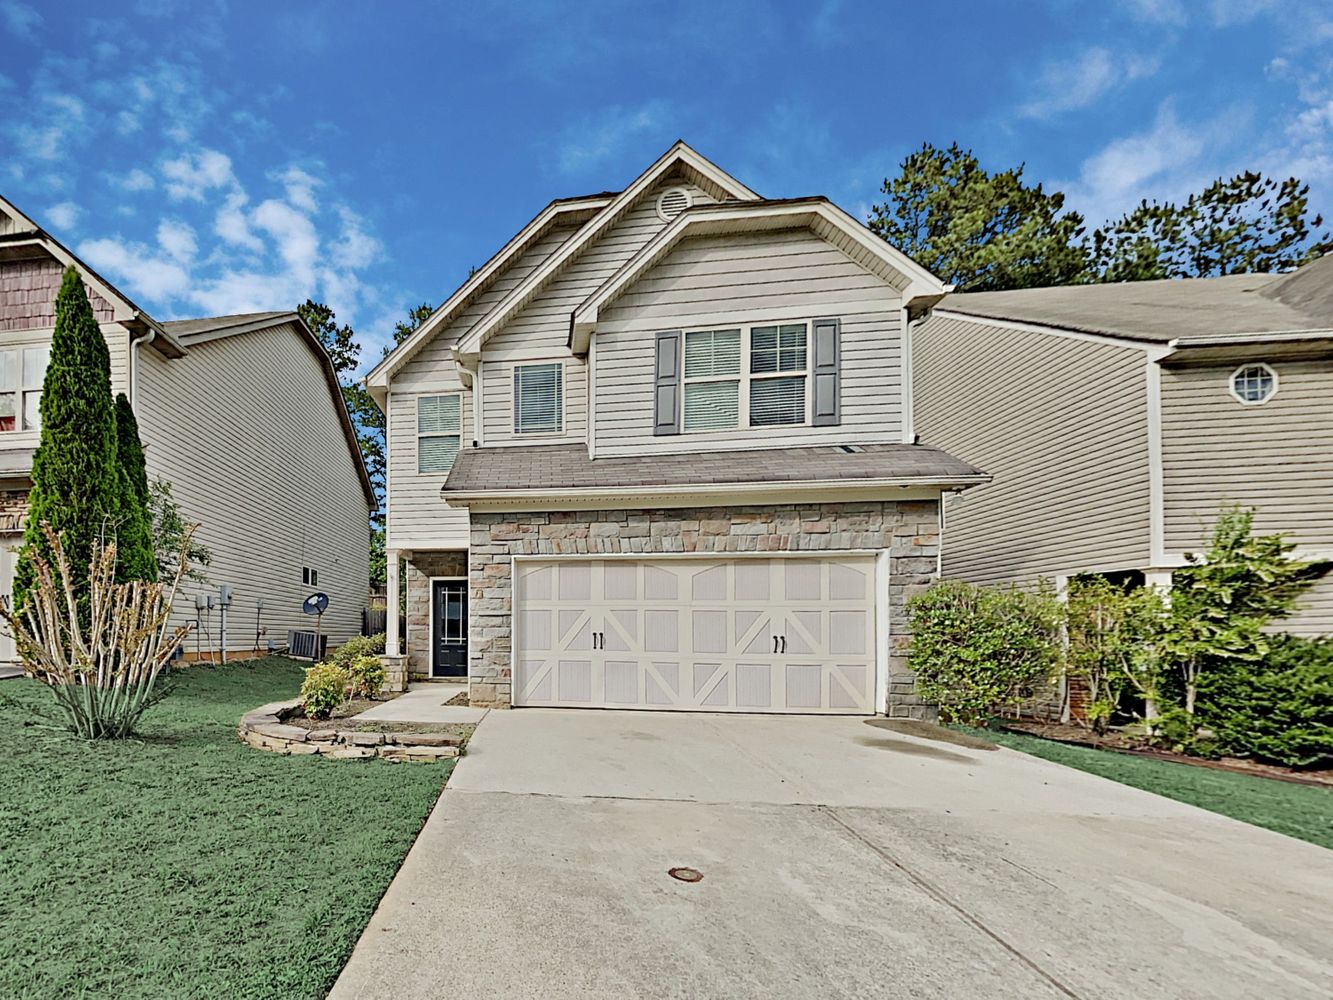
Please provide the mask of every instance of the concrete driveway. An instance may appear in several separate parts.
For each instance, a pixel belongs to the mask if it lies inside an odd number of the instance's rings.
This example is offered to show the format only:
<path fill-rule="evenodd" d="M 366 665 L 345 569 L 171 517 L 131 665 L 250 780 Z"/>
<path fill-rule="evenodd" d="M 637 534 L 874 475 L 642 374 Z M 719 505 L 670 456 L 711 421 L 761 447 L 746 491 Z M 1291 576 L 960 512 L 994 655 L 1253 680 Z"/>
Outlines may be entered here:
<path fill-rule="evenodd" d="M 1333 995 L 1333 852 L 1010 751 L 976 751 L 897 735 L 852 719 L 524 710 L 489 714 L 337 983 L 332 998 L 521 997 L 688 997 L 1195 998 L 1320 998 Z M 674 865 L 699 869 L 704 880 L 688 885 L 666 875 Z"/>

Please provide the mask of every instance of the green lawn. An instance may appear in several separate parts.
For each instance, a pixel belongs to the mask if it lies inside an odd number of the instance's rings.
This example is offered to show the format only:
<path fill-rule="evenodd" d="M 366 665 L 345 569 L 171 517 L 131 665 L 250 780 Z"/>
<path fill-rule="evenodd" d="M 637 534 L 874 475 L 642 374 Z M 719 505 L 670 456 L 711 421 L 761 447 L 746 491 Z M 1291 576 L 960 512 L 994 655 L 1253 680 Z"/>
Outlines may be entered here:
<path fill-rule="evenodd" d="M 92 745 L 31 723 L 34 711 L 48 710 L 51 698 L 38 683 L 19 680 L 0 682 L 0 980 L 4 997 L 300 998 L 324 996 L 425 820 L 449 772 L 450 764 L 408 764 L 275 756 L 240 744 L 234 731 L 240 715 L 259 704 L 295 696 L 301 669 L 290 660 L 271 658 L 241 665 L 188 667 L 169 698 L 146 715 L 141 739 Z"/>
<path fill-rule="evenodd" d="M 984 739 L 1045 759 L 1333 849 L 1333 789 L 1312 786 L 1069 745 L 1022 734 L 956 727 Z"/>

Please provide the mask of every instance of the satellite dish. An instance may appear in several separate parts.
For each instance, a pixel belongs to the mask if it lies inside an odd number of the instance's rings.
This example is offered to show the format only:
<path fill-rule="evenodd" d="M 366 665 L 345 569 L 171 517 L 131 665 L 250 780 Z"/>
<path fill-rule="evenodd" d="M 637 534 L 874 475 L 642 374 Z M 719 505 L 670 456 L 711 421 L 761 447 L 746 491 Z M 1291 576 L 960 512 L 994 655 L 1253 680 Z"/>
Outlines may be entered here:
<path fill-rule="evenodd" d="M 325 593 L 317 592 L 307 597 L 303 602 L 302 611 L 308 615 L 322 615 L 327 608 L 329 603 L 329 598 Z"/>

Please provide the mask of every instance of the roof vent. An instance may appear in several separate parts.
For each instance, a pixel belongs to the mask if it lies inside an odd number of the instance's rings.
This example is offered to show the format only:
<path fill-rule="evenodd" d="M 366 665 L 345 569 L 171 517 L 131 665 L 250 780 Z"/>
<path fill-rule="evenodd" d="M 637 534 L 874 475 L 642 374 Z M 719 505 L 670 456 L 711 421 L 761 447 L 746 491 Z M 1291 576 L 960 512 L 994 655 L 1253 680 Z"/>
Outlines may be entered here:
<path fill-rule="evenodd" d="M 658 215 L 664 222 L 668 222 L 675 218 L 692 205 L 692 198 L 690 193 L 687 189 L 680 187 L 672 187 L 664 191 L 657 200 L 656 209 Z"/>

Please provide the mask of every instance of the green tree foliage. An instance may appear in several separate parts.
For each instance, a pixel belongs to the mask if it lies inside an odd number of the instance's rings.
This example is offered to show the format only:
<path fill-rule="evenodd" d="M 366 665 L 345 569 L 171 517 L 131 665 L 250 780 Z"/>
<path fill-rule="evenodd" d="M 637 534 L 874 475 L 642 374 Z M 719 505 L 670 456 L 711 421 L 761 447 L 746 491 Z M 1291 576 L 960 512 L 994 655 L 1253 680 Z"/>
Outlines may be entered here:
<path fill-rule="evenodd" d="M 1096 732 L 1105 732 L 1114 714 L 1127 708 L 1128 698 L 1154 700 L 1158 698 L 1158 640 L 1167 607 L 1162 594 L 1155 588 L 1122 586 L 1100 577 L 1077 578 L 1070 583 L 1065 609 L 1066 623 L 1066 669 L 1069 675 L 1084 679 L 1089 693 L 1088 720 Z"/>
<path fill-rule="evenodd" d="M 1050 693 L 1060 661 L 1061 606 L 1046 587 L 1034 592 L 1011 587 L 977 587 L 958 580 L 942 580 L 907 602 L 912 636 L 908 664 L 915 673 L 920 694 L 938 706 L 944 721 L 975 725 L 984 723 L 995 711 L 1015 707 L 1033 696 Z"/>
<path fill-rule="evenodd" d="M 62 540 L 77 593 L 86 593 L 88 568 L 96 540 L 113 540 L 121 513 L 123 486 L 117 454 L 116 426 L 111 392 L 109 352 L 78 273 L 72 266 L 66 270 L 56 299 L 54 332 L 40 406 L 41 427 L 40 442 L 33 459 L 29 512 L 22 551 L 16 567 L 13 593 L 16 607 L 22 607 L 34 580 L 33 556 L 38 553 L 53 565 L 53 554 L 40 526 L 47 523 Z"/>
<path fill-rule="evenodd" d="M 882 192 L 889 200 L 873 206 L 868 227 L 959 291 L 983 291 L 1066 284 L 1081 280 L 1086 272 L 1086 252 L 1082 244 L 1083 220 L 1079 213 L 1064 211 L 1064 194 L 1044 191 L 1042 185 L 1028 186 L 1023 179 L 1023 165 L 993 174 L 984 169 L 970 150 L 962 150 L 956 143 L 943 150 L 927 144 L 903 160 L 898 177 L 884 180 Z"/>
<path fill-rule="evenodd" d="M 1269 638 L 1267 655 L 1259 662 L 1227 660 L 1201 679 L 1197 719 L 1218 753 L 1251 757 L 1292 767 L 1333 767 L 1333 639 L 1277 635 Z"/>
<path fill-rule="evenodd" d="M 183 547 L 186 543 L 187 533 L 193 526 L 185 520 L 175 499 L 170 484 L 160 479 L 154 479 L 149 486 L 148 511 L 151 537 L 160 579 L 175 579 Z M 210 549 L 197 539 L 197 534 L 190 534 L 185 552 L 186 564 L 184 578 L 200 583 L 206 583 L 208 579 L 204 569 L 211 564 L 212 554 Z"/>
<path fill-rule="evenodd" d="M 1179 205 L 1145 201 L 1122 218 L 1093 232 L 1090 249 L 1093 274 L 1099 281 L 1129 281 L 1291 270 L 1333 248 L 1329 233 L 1315 235 L 1324 222 L 1321 215 L 1310 216 L 1309 187 L 1294 177 L 1278 182 L 1252 170 L 1228 178 L 1220 178 Z"/>
<path fill-rule="evenodd" d="M 1201 678 L 1212 668 L 1232 664 L 1253 666 L 1262 663 L 1270 650 L 1271 638 L 1262 630 L 1272 621 L 1290 615 L 1301 591 L 1310 585 L 1309 567 L 1290 558 L 1294 545 L 1279 534 L 1260 536 L 1252 534 L 1254 510 L 1230 506 L 1220 511 L 1206 556 L 1189 555 L 1189 565 L 1173 574 L 1170 612 L 1162 642 L 1163 659 L 1176 671 L 1183 693 L 1183 712 L 1194 716 Z"/>
<path fill-rule="evenodd" d="M 115 416 L 117 440 L 117 455 L 121 478 L 121 511 L 119 521 L 117 561 L 117 582 L 140 580 L 152 582 L 158 580 L 158 564 L 152 540 L 149 507 L 150 496 L 145 456 L 134 411 L 126 394 L 120 392 L 115 399 Z"/>
<path fill-rule="evenodd" d="M 401 320 L 395 323 L 394 332 L 394 347 L 400 345 L 426 321 L 434 312 L 436 307 L 427 302 L 423 302 L 416 306 L 409 309 L 406 320 Z M 383 349 L 385 355 L 391 352 L 392 348 L 387 346 Z M 475 272 L 475 268 L 469 272 L 469 278 Z"/>

